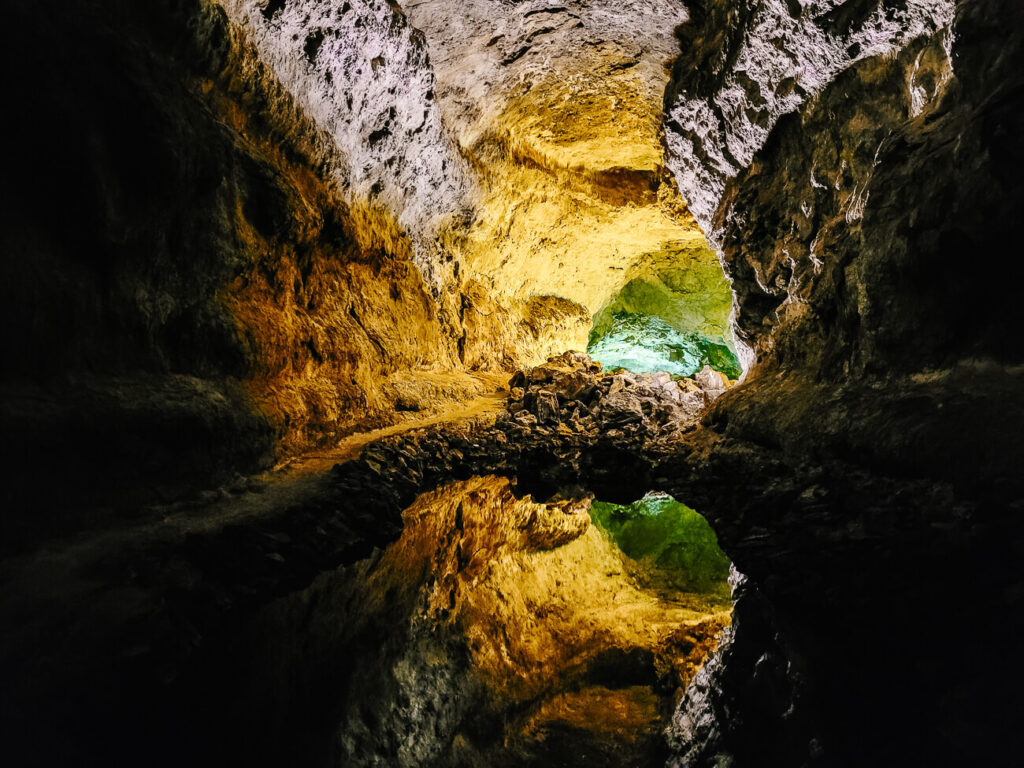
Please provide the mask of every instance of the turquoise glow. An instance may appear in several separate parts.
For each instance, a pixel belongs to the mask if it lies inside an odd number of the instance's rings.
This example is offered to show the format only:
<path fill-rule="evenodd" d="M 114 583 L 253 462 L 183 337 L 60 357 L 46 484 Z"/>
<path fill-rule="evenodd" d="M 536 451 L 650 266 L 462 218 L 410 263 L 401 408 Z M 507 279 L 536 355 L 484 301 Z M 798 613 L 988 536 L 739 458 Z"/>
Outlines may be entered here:
<path fill-rule="evenodd" d="M 738 357 L 724 344 L 715 342 L 700 334 L 680 332 L 658 317 L 620 311 L 613 316 L 610 326 L 601 333 L 592 332 L 587 352 L 607 369 L 620 369 L 636 373 L 650 373 L 664 371 L 678 377 L 692 376 L 706 364 L 732 378 L 736 378 L 742 373 Z"/>
<path fill-rule="evenodd" d="M 593 501 L 590 512 L 592 523 L 608 534 L 626 555 L 650 569 L 660 572 L 661 578 L 679 589 L 700 592 L 727 592 L 730 561 L 718 545 L 717 536 L 703 516 L 670 496 L 660 493 L 650 493 L 629 506 Z"/>

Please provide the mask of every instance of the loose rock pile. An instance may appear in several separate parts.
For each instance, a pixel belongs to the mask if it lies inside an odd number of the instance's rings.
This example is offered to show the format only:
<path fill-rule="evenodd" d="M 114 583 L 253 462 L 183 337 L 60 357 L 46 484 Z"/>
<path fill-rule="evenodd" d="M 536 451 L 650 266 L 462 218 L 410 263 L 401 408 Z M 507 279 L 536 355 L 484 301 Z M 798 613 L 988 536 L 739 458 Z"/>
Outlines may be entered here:
<path fill-rule="evenodd" d="M 654 434 L 685 429 L 697 423 L 706 407 L 735 383 L 706 365 L 695 377 L 675 380 L 667 373 L 640 374 L 603 372 L 600 364 L 585 354 L 570 351 L 548 359 L 546 363 L 515 374 L 510 381 L 508 408 L 513 422 L 525 431 L 595 434 L 600 431 L 610 435 L 639 432 Z"/>

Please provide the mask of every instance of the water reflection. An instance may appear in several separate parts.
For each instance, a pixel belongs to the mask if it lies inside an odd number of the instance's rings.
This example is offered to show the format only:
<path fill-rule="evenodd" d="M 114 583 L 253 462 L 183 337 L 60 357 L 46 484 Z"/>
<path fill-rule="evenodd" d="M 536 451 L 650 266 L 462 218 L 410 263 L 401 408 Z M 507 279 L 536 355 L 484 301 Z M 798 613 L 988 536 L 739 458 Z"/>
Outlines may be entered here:
<path fill-rule="evenodd" d="M 662 753 L 661 731 L 673 706 L 730 618 L 728 594 L 718 582 L 701 582 L 702 591 L 678 591 L 675 584 L 638 578 L 653 567 L 625 555 L 607 529 L 592 525 L 589 500 L 541 504 L 515 497 L 505 478 L 481 476 L 424 495 L 404 513 L 404 535 L 377 558 L 352 570 L 347 610 L 364 641 L 337 737 L 343 764 L 416 766 L 438 761 L 446 765 L 647 765 Z"/>

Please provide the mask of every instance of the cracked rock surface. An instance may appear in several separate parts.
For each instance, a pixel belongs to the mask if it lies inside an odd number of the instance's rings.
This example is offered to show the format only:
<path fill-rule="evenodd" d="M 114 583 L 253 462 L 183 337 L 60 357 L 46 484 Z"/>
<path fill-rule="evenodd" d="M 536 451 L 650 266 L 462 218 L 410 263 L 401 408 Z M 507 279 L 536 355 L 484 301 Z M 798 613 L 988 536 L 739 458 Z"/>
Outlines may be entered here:
<path fill-rule="evenodd" d="M 991 668 L 954 683 L 940 671 L 960 655 L 945 638 L 945 623 L 969 621 L 973 657 L 998 658 L 1007 651 L 997 625 L 1017 613 L 991 563 L 1019 545 L 1021 411 L 1018 404 L 1024 354 L 1017 336 L 997 329 L 1021 325 L 1020 303 L 1002 297 L 996 276 L 1017 271 L 1007 255 L 1020 238 L 1009 211 L 1021 202 L 1021 152 L 1001 138 L 1016 131 L 1022 115 L 1020 7 L 1008 2 L 776 2 L 692 3 L 666 98 L 668 161 L 691 208 L 721 252 L 737 298 L 737 330 L 758 358 L 743 385 L 716 403 L 705 423 L 720 437 L 711 465 L 769 449 L 797 474 L 782 469 L 776 483 L 800 486 L 787 508 L 766 502 L 747 520 L 745 538 L 765 555 L 749 561 L 732 550 L 734 562 L 764 594 L 780 629 L 765 636 L 786 635 L 817 683 L 804 691 L 804 713 L 817 709 L 818 726 L 794 712 L 790 747 L 779 744 L 779 763 L 855 765 L 915 761 L 954 765 L 1016 748 L 1000 710 L 1021 670 L 1011 663 L 1003 674 Z M 702 745 L 679 745 L 684 765 L 743 759 L 746 744 L 758 742 L 757 725 L 788 709 L 787 700 L 753 702 L 747 685 L 722 670 L 718 688 L 699 713 L 689 704 L 679 724 L 722 719 Z M 781 573 L 776 557 L 797 547 L 799 527 L 833 556 L 802 583 Z M 1005 618 L 994 622 L 952 607 L 968 590 L 940 564 L 968 561 L 988 609 Z M 970 700 L 985 710 L 987 725 L 976 730 L 955 703 Z M 841 475 L 857 479 L 842 502 L 834 495 Z M 875 514 L 886 507 L 892 516 L 885 524 Z M 1017 541 L 1002 548 L 991 536 Z M 988 254 L 980 268 L 973 254 Z"/>

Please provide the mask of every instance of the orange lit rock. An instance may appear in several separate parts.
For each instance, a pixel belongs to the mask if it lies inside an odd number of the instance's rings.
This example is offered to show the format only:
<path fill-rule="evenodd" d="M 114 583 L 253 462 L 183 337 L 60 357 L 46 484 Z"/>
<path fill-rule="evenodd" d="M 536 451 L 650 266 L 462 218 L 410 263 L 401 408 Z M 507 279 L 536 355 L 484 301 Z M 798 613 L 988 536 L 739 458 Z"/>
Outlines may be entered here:
<path fill-rule="evenodd" d="M 638 587 L 623 554 L 604 533 L 591 525 L 587 500 L 542 504 L 514 497 L 506 478 L 482 477 L 448 486 L 422 496 L 405 512 L 403 536 L 366 568 L 357 609 L 363 620 L 380 621 L 382 616 L 408 623 L 408 629 L 388 631 L 418 638 L 372 663 L 339 733 L 367 733 L 364 717 L 379 723 L 374 741 L 384 750 L 389 728 L 404 729 L 422 754 L 437 740 L 463 763 L 478 765 L 531 764 L 564 750 L 590 749 L 602 762 L 614 757 L 622 765 L 640 765 L 658 750 L 667 712 L 729 622 L 729 600 L 711 595 L 659 592 Z M 429 722 L 396 722 L 393 697 L 424 700 L 420 681 L 440 675 L 476 714 L 466 710 L 447 725 L 452 732 L 434 733 L 442 724 L 428 715 Z M 481 717 L 492 719 L 501 736 L 484 738 L 464 729 Z M 359 745 L 342 738 L 354 751 L 346 757 L 353 765 L 373 762 L 365 740 Z"/>

